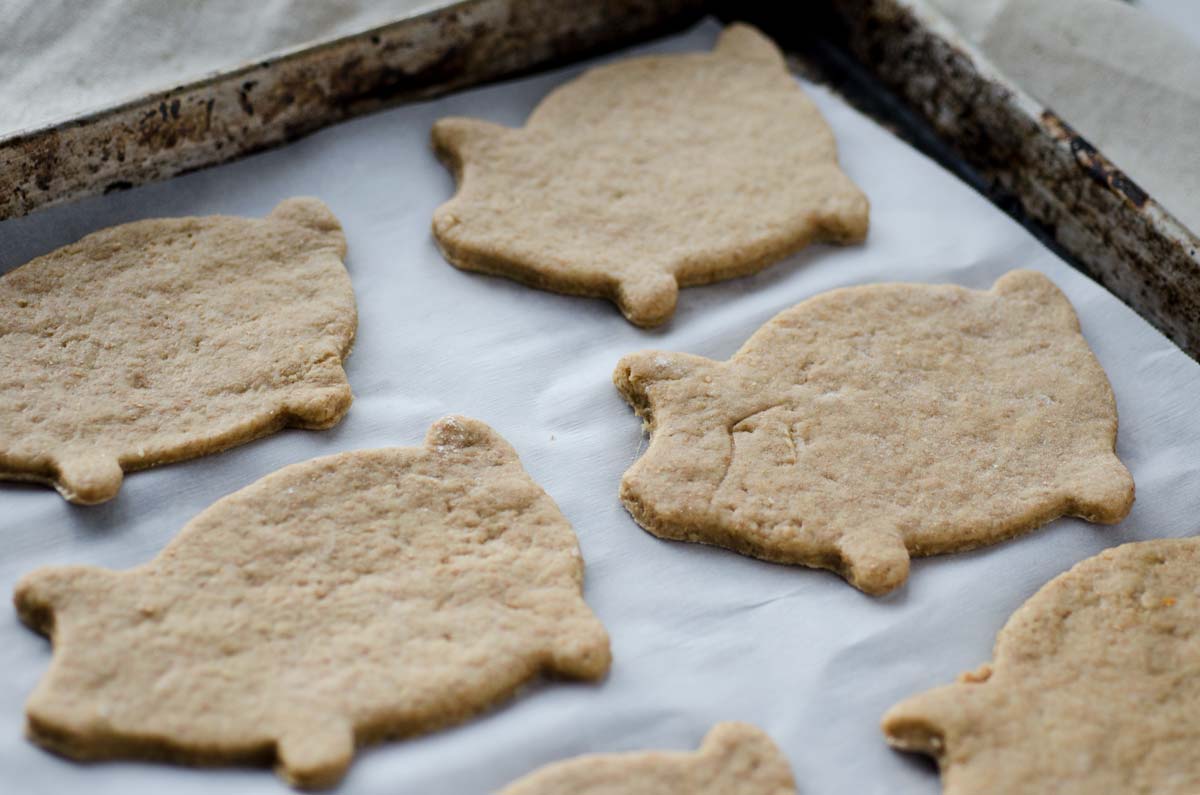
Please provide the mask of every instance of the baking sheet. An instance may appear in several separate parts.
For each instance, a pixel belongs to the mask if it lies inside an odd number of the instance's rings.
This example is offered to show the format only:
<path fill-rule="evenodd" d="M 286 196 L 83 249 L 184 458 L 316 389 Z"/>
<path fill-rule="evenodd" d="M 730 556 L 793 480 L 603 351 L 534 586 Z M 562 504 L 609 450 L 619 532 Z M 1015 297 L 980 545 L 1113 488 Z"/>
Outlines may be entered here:
<path fill-rule="evenodd" d="M 836 131 L 845 169 L 872 199 L 871 239 L 860 247 L 814 247 L 754 277 L 682 291 L 676 318 L 663 330 L 648 332 L 629 326 L 608 302 L 559 296 L 455 269 L 444 263 L 427 232 L 432 211 L 452 193 L 453 181 L 428 150 L 429 125 L 445 114 L 468 114 L 516 126 L 548 91 L 581 71 L 574 67 L 345 122 L 282 149 L 177 179 L 0 223 L 0 269 L 7 269 L 105 225 L 159 215 L 225 213 L 264 215 L 279 200 L 295 194 L 317 194 L 339 214 L 349 239 L 348 265 L 359 303 L 359 340 L 346 368 L 357 399 L 341 426 L 326 432 L 289 431 L 216 456 L 130 475 L 113 503 L 73 508 L 47 488 L 0 485 L 0 592 L 37 565 L 70 562 L 129 568 L 155 555 L 189 519 L 220 497 L 286 464 L 343 450 L 420 443 L 430 422 L 452 411 L 484 419 L 504 435 L 575 526 L 587 566 L 586 597 L 611 632 L 615 665 L 604 684 L 543 683 L 487 716 L 428 737 L 369 748 L 359 755 L 340 793 L 490 793 L 542 764 L 581 753 L 651 748 L 694 748 L 713 722 L 732 719 L 753 721 L 773 735 L 793 765 L 801 793 L 932 794 L 941 791 L 932 764 L 887 749 L 876 726 L 882 711 L 904 696 L 946 681 L 988 659 L 994 635 L 1010 613 L 1047 580 L 1107 546 L 1127 541 L 1193 534 L 1200 433 L 1193 412 L 1200 394 L 1200 367 L 1113 297 L 1063 263 L 979 195 L 819 87 L 806 86 Z M 1080 312 L 1083 330 L 1114 385 L 1122 421 L 1117 451 L 1135 475 L 1139 498 L 1128 520 L 1112 528 L 1063 519 L 1030 536 L 972 553 L 915 561 L 908 585 L 885 599 L 866 597 L 830 573 L 758 562 L 722 550 L 656 540 L 635 526 L 616 498 L 620 475 L 645 447 L 638 422 L 610 383 L 619 356 L 648 347 L 725 358 L 774 313 L 825 289 L 884 280 L 953 282 L 982 289 L 1012 267 L 1035 267 L 1057 281 Z M 197 769 L 142 763 L 74 765 L 22 740 L 22 703 L 50 662 L 49 644 L 0 610 L 0 790 L 25 793 L 283 793 L 288 789 L 266 769 Z M 707 50 L 720 28 L 710 21 L 684 34 L 630 52 Z"/>

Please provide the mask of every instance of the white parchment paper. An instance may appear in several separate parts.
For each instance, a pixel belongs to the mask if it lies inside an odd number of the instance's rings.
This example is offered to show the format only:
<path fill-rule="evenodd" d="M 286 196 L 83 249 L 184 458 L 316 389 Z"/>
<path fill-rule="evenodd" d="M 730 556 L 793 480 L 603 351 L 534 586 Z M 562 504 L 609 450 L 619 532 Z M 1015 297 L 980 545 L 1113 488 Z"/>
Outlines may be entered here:
<path fill-rule="evenodd" d="M 587 565 L 586 597 L 611 632 L 615 665 L 603 684 L 545 683 L 483 718 L 428 737 L 363 750 L 340 789 L 344 793 L 455 795 L 492 792 L 542 764 L 581 753 L 656 748 L 693 749 L 713 722 L 749 720 L 769 731 L 792 762 L 801 794 L 932 795 L 941 791 L 932 764 L 888 750 L 876 725 L 892 703 L 989 659 L 993 638 L 1011 612 L 1045 582 L 1085 557 L 1121 542 L 1195 533 L 1200 431 L 1193 414 L 1200 394 L 1200 368 L 1106 291 L 1068 267 L 980 196 L 821 88 L 806 85 L 836 132 L 845 168 L 872 200 L 871 237 L 863 247 L 814 247 L 751 278 L 682 291 L 677 317 L 659 332 L 634 329 L 608 302 L 555 295 L 452 268 L 441 259 L 427 231 L 432 211 L 452 193 L 453 181 L 429 152 L 428 129 L 443 114 L 467 114 L 517 126 L 541 97 L 582 69 L 573 67 L 343 123 L 279 150 L 177 179 L 0 224 L 0 269 L 6 269 L 106 225 L 159 215 L 226 213 L 262 215 L 288 195 L 318 194 L 345 225 L 360 316 L 358 340 L 347 369 L 357 400 L 340 427 L 324 432 L 289 431 L 212 457 L 129 475 L 117 499 L 99 507 L 72 507 L 46 487 L 0 484 L 0 593 L 37 565 L 75 562 L 127 568 L 153 557 L 186 522 L 215 500 L 287 464 L 343 450 L 420 443 L 430 422 L 451 411 L 482 418 L 504 435 L 575 526 Z M 1119 453 L 1137 478 L 1138 500 L 1130 517 L 1116 528 L 1063 519 L 1021 539 L 970 553 L 915 562 L 908 585 L 885 599 L 866 597 L 827 572 L 767 564 L 718 549 L 657 540 L 638 528 L 617 501 L 618 478 L 645 446 L 639 423 L 611 385 L 611 372 L 621 354 L 650 347 L 726 358 L 769 317 L 805 298 L 833 287 L 889 280 L 948 282 L 983 288 L 1014 266 L 1041 269 L 1063 288 L 1080 313 L 1084 332 L 1113 383 L 1120 409 Z M 139 763 L 74 764 L 42 751 L 22 738 L 22 703 L 50 662 L 50 645 L 0 609 L 0 791 L 18 793 L 286 793 L 269 770 L 189 768 Z M 637 51 L 667 52 L 710 48 L 718 28 L 710 23 Z"/>

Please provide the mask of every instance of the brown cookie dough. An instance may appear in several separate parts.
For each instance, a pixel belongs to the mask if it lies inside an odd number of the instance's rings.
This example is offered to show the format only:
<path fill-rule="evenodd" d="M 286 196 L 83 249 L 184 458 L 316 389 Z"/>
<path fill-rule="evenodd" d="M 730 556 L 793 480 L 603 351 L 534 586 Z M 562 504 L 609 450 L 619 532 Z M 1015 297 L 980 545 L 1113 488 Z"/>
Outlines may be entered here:
<path fill-rule="evenodd" d="M 868 199 L 839 169 L 834 136 L 815 105 L 805 96 L 773 43 L 752 27 L 734 24 L 723 32 L 714 52 L 639 57 L 596 68 L 547 95 L 520 130 L 466 118 L 443 118 L 433 127 L 434 148 L 456 173 L 459 193 L 435 212 L 432 230 L 447 259 L 459 268 L 507 276 L 535 287 L 564 293 L 611 298 L 631 322 L 646 327 L 664 322 L 673 314 L 679 286 L 704 284 L 755 272 L 814 241 L 853 243 L 865 239 L 868 223 Z"/>
<path fill-rule="evenodd" d="M 432 426 L 424 447 L 349 452 L 289 466 L 217 502 L 190 522 L 156 559 L 126 572 L 81 566 L 41 568 L 20 581 L 13 600 L 24 623 L 54 639 L 53 664 L 27 702 L 27 734 L 40 744 L 76 759 L 155 758 L 204 763 L 276 761 L 281 776 L 302 787 L 336 783 L 350 764 L 356 745 L 418 734 L 455 723 L 508 698 L 524 683 L 542 673 L 592 680 L 603 677 L 611 661 L 607 633 L 581 598 L 583 564 L 572 528 L 549 497 L 527 476 L 512 448 L 484 423 L 450 416 Z"/>
<path fill-rule="evenodd" d="M 934 555 L 1001 541 L 1067 514 L 1109 524 L 1123 519 L 1133 503 L 1133 480 L 1114 452 L 1118 413 L 1106 376 L 1085 342 L 1071 304 L 1046 277 L 1031 271 L 1013 271 L 987 292 L 946 285 L 890 284 L 839 289 L 809 299 L 769 320 L 727 363 L 683 354 L 648 351 L 623 357 L 614 374 L 615 385 L 644 420 L 652 436 L 648 452 L 625 473 L 619 493 L 638 524 L 660 537 L 714 544 L 767 560 L 833 569 L 862 591 L 880 595 L 906 580 L 910 555 Z"/>
<path fill-rule="evenodd" d="M 0 276 L 0 478 L 51 483 L 71 502 L 93 504 L 115 497 L 125 472 L 212 453 L 274 432 L 285 426 L 319 429 L 336 425 L 351 404 L 351 392 L 341 365 L 352 344 L 356 325 L 355 301 L 343 260 L 346 248 L 340 224 L 323 203 L 307 197 L 282 201 L 264 220 L 222 216 L 144 220 L 102 230 Z"/>
<path fill-rule="evenodd" d="M 499 795 L 796 795 L 795 783 L 787 760 L 769 737 L 754 726 L 743 723 L 720 723 L 712 729 L 697 752 L 647 752 L 583 756 L 544 767 L 504 789 Z"/>
<path fill-rule="evenodd" d="M 892 708 L 883 718 L 883 730 L 893 747 L 934 755 L 940 765 L 945 795 L 1192 795 L 1200 791 L 1200 574 L 1200 538 L 1129 543 L 1089 558 L 1047 584 L 1013 615 L 997 637 L 993 662 L 951 684 L 913 697 Z"/>

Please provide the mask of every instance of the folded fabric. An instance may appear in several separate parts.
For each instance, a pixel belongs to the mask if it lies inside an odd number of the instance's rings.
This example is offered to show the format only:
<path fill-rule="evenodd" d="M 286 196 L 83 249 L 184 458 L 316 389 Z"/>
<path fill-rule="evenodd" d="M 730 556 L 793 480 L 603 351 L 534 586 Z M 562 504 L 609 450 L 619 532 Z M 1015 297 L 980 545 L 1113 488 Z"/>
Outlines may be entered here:
<path fill-rule="evenodd" d="M 1115 0 L 930 0 L 1007 76 L 1073 126 L 1188 228 L 1200 232 L 1200 160 L 1194 152 L 1195 123 L 1200 117 L 1200 47 L 1182 33 L 1137 7 Z"/>

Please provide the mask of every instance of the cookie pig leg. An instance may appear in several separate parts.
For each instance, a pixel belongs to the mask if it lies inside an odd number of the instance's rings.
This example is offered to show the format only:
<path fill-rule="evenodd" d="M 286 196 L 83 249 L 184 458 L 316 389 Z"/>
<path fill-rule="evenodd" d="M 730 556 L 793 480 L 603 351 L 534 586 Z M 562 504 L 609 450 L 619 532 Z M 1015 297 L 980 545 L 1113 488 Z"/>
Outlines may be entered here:
<path fill-rule="evenodd" d="M 315 430 L 327 429 L 337 424 L 349 409 L 353 399 L 350 387 L 346 385 L 313 389 L 302 398 L 290 403 L 287 408 L 288 424 L 293 427 Z"/>
<path fill-rule="evenodd" d="M 583 606 L 575 620 L 565 624 L 558 623 L 550 630 L 556 634 L 555 645 L 551 652 L 548 667 L 551 673 L 565 678 L 587 680 L 598 680 L 606 674 L 611 664 L 610 640 L 606 630 L 587 608 Z"/>
<path fill-rule="evenodd" d="M 1112 524 L 1123 520 L 1128 514 L 1133 504 L 1135 487 L 1131 474 L 1114 454 L 1089 469 L 1083 476 L 1074 478 L 1071 485 L 1072 503 L 1069 513 L 1093 522 Z"/>
<path fill-rule="evenodd" d="M 861 243 L 866 239 L 869 229 L 869 200 L 854 184 L 848 177 L 838 172 L 838 178 L 843 186 L 836 194 L 825 200 L 819 215 L 819 239 L 844 244 Z"/>
<path fill-rule="evenodd" d="M 123 482 L 123 471 L 117 458 L 113 455 L 101 452 L 67 454 L 57 460 L 57 475 L 55 486 L 65 499 L 74 503 L 88 505 L 104 502 L 116 496 Z"/>
<path fill-rule="evenodd" d="M 672 274 L 659 271 L 650 271 L 633 276 L 621 279 L 616 290 L 615 300 L 621 312 L 633 323 L 642 327 L 651 327 L 661 324 L 671 317 L 675 310 L 678 294 L 678 282 Z"/>
<path fill-rule="evenodd" d="M 281 777 L 296 787 L 308 789 L 331 787 L 343 778 L 353 758 L 355 743 L 354 732 L 342 718 L 325 715 L 297 720 L 277 742 L 277 771 Z"/>
<path fill-rule="evenodd" d="M 902 538 L 898 533 L 887 531 L 861 531 L 847 533 L 836 545 L 842 558 L 842 574 L 850 584 L 870 595 L 882 595 L 900 586 L 907 579 L 910 563 L 910 556 Z"/>
<path fill-rule="evenodd" d="M 984 696 L 982 686 L 990 672 L 986 667 L 969 676 L 966 681 L 944 686 L 911 697 L 890 708 L 882 718 L 881 728 L 889 745 L 900 750 L 927 754 L 934 757 L 942 757 L 965 731 L 969 731 L 987 711 L 981 707 Z"/>

